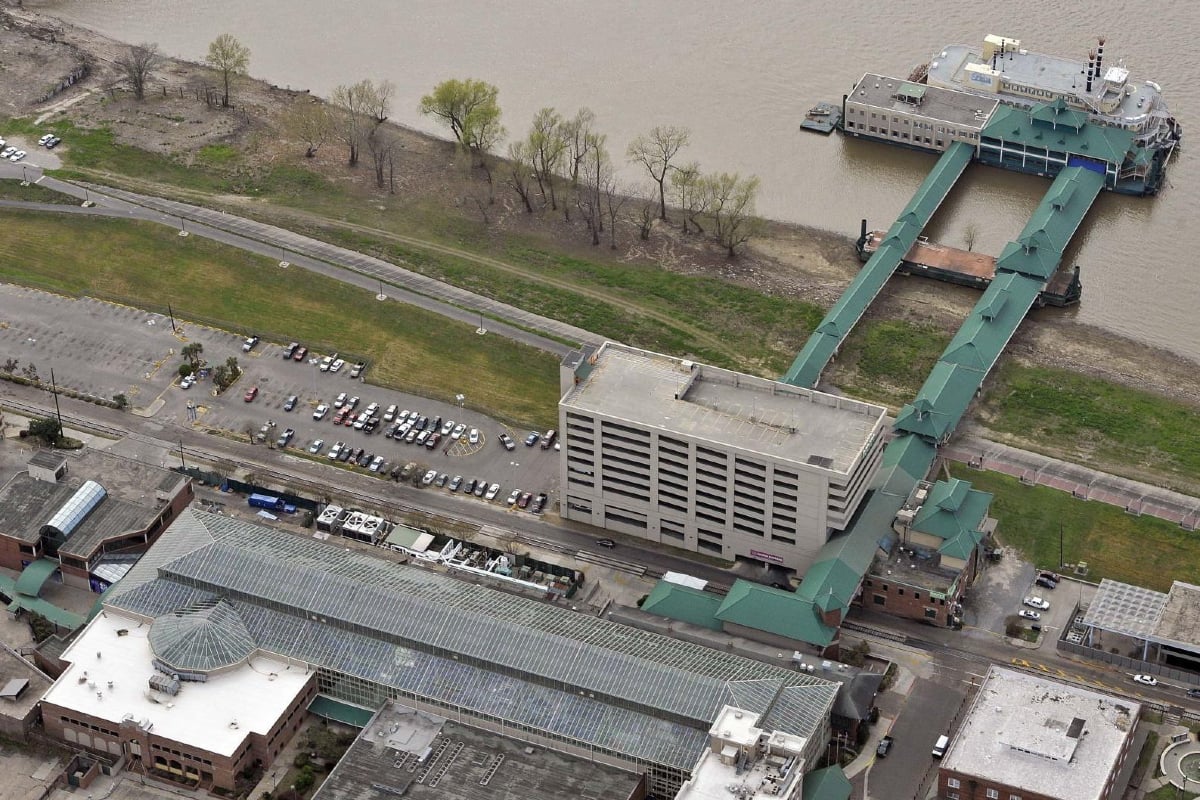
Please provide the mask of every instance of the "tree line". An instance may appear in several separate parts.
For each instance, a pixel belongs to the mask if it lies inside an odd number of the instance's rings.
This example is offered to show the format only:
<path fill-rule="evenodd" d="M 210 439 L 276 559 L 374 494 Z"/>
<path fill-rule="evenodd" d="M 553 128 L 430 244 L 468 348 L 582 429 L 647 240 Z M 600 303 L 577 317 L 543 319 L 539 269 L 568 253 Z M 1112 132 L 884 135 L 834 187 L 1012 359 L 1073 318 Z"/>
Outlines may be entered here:
<path fill-rule="evenodd" d="M 501 122 L 497 86 L 475 79 L 449 79 L 438 84 L 419 101 L 419 112 L 446 125 L 460 151 L 469 156 L 471 168 L 480 170 L 487 187 L 486 199 L 477 201 L 486 222 L 498 185 L 511 190 L 527 213 L 561 212 L 568 222 L 574 212 L 585 224 L 593 245 L 599 245 L 606 234 L 611 248 L 616 249 L 618 222 L 633 221 L 643 241 L 650 237 L 656 222 L 670 223 L 669 206 L 674 208 L 683 234 L 708 235 L 731 256 L 761 228 L 755 210 L 760 178 L 725 172 L 703 172 L 697 160 L 683 162 L 682 153 L 690 143 L 691 131 L 680 126 L 656 126 L 627 144 L 624 161 L 641 169 L 648 182 L 642 186 L 624 184 L 617 178 L 614 157 L 592 111 L 583 107 L 569 117 L 550 106 L 537 111 L 526 134 L 509 142 L 503 154 L 495 152 L 509 134 Z M 400 145 L 394 128 L 385 125 L 391 113 L 396 88 L 390 81 L 365 80 L 335 87 L 327 104 L 313 98 L 302 99 L 289 110 L 283 125 L 304 147 L 304 156 L 313 159 L 321 147 L 334 140 L 345 148 L 348 167 L 357 167 L 365 154 L 370 163 L 377 188 L 396 192 L 396 156 Z M 228 108 L 237 79 L 248 71 L 250 51 L 231 34 L 221 34 L 210 44 L 206 61 L 219 79 L 220 106 Z M 156 44 L 138 44 L 115 62 L 136 99 L 143 100 L 148 80 L 162 61 Z M 636 210 L 630 215 L 624 210 L 632 203 Z"/>

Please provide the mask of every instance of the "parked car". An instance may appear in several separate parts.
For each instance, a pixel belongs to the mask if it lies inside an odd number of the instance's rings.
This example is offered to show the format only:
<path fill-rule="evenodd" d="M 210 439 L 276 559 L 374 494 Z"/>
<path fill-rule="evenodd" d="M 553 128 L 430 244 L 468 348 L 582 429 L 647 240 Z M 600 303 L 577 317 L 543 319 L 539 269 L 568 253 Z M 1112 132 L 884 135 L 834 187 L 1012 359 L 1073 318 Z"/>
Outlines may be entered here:
<path fill-rule="evenodd" d="M 460 423 L 456 424 L 451 433 L 451 438 L 456 440 L 460 438 L 465 431 L 467 426 L 464 424 Z"/>
<path fill-rule="evenodd" d="M 511 451 L 515 449 L 515 443 L 507 433 L 503 432 L 497 435 L 505 449 Z"/>
<path fill-rule="evenodd" d="M 295 395 L 290 395 L 286 400 L 283 406 L 283 410 L 286 412 L 291 412 L 296 406 L 299 398 Z"/>
<path fill-rule="evenodd" d="M 22 150 L 18 150 L 10 156 L 9 160 L 13 162 L 17 162 L 23 159 L 27 155 L 26 151 Z"/>
<path fill-rule="evenodd" d="M 474 493 L 477 486 L 477 481 L 474 477 L 468 480 L 463 488 L 464 493 L 470 495 Z"/>
<path fill-rule="evenodd" d="M 531 504 L 533 496 L 531 492 L 524 492 L 519 497 L 517 501 L 518 508 L 525 509 Z"/>
<path fill-rule="evenodd" d="M 249 352 L 259 343 L 260 339 L 257 335 L 252 335 L 244 340 L 242 348 L 243 352 Z"/>
<path fill-rule="evenodd" d="M 415 442 L 418 437 L 422 432 L 418 430 L 414 427 L 407 432 L 404 437 L 404 442 L 411 444 Z"/>
<path fill-rule="evenodd" d="M 480 434 L 477 428 L 470 428 L 468 435 L 468 442 L 473 445 L 478 444 L 480 440 Z"/>
<path fill-rule="evenodd" d="M 330 460 L 337 460 L 345 446 L 343 442 L 337 441 L 331 448 L 327 455 Z"/>
<path fill-rule="evenodd" d="M 341 453 L 338 458 L 339 461 L 344 463 L 349 461 L 352 455 L 353 455 L 353 451 L 348 447 L 344 447 Z"/>
<path fill-rule="evenodd" d="M 483 497 L 488 490 L 488 484 L 486 480 L 481 479 L 475 488 L 474 493 L 475 497 Z"/>
<path fill-rule="evenodd" d="M 353 367 L 350 372 L 350 378 L 354 379 L 359 378 L 362 374 L 365 368 L 365 363 L 361 362 L 357 362 Z"/>
<path fill-rule="evenodd" d="M 880 758 L 885 758 L 892 747 L 894 741 L 893 737 L 889 735 L 886 735 L 880 739 L 876 749 L 876 755 Z"/>
<path fill-rule="evenodd" d="M 308 354 L 308 348 L 305 346 L 300 346 L 294 353 L 292 357 L 294 361 L 300 362 L 305 360 Z"/>
<path fill-rule="evenodd" d="M 357 396 L 351 396 L 346 402 L 347 407 L 352 410 L 356 408 L 360 402 L 360 398 Z"/>
<path fill-rule="evenodd" d="M 349 409 L 344 408 L 335 414 L 332 420 L 333 425 L 338 426 L 343 425 L 349 413 Z"/>
<path fill-rule="evenodd" d="M 442 438 L 441 434 L 435 431 L 428 431 L 428 437 L 425 442 L 425 447 L 430 450 L 435 450 Z"/>
<path fill-rule="evenodd" d="M 605 538 L 596 540 L 596 544 L 600 546 L 605 548 L 612 549 L 616 547 L 616 544 L 614 540 Z"/>
<path fill-rule="evenodd" d="M 407 480 L 412 477 L 413 474 L 417 468 L 417 464 L 414 462 L 408 462 L 403 468 L 400 475 L 400 480 Z"/>
<path fill-rule="evenodd" d="M 422 485 L 427 486 L 431 485 L 437 477 L 437 470 L 431 469 L 426 472 L 421 481 Z"/>
<path fill-rule="evenodd" d="M 1033 620 L 1040 620 L 1041 616 L 1039 612 L 1026 609 L 1020 609 L 1018 613 L 1021 618 Z"/>
<path fill-rule="evenodd" d="M 506 505 L 512 506 L 517 502 L 521 495 L 521 491 L 515 487 L 510 493 L 506 501 Z"/>
<path fill-rule="evenodd" d="M 446 420 L 441 426 L 439 431 L 442 436 L 449 436 L 453 430 L 456 424 L 454 420 Z"/>
<path fill-rule="evenodd" d="M 548 496 L 544 493 L 539 493 L 534 499 L 530 509 L 532 513 L 538 514 L 542 513 L 548 501 Z"/>
<path fill-rule="evenodd" d="M 332 362 L 328 371 L 332 373 L 338 373 L 345 363 L 344 359 L 338 358 Z"/>
<path fill-rule="evenodd" d="M 500 484 L 496 483 L 492 483 L 485 493 L 485 499 L 489 501 L 494 500 L 497 496 L 500 490 Z"/>
<path fill-rule="evenodd" d="M 292 342 L 283 350 L 283 359 L 288 360 L 292 359 L 295 353 L 300 346 L 298 342 Z"/>
<path fill-rule="evenodd" d="M 1037 596 L 1024 597 L 1023 604 L 1032 608 L 1040 610 L 1048 610 L 1050 606 L 1049 602 Z"/>
<path fill-rule="evenodd" d="M 1192 698 L 1200 698 L 1200 689 L 1196 688 L 1191 688 L 1186 691 L 1187 697 Z"/>
<path fill-rule="evenodd" d="M 464 480 L 463 476 L 459 475 L 455 475 L 449 482 L 447 488 L 452 492 L 457 492 L 462 487 Z"/>
<path fill-rule="evenodd" d="M 310 446 L 308 450 L 309 454 L 318 454 L 322 450 L 324 443 L 324 439 L 316 439 Z"/>
<path fill-rule="evenodd" d="M 384 456 L 375 456 L 372 460 L 368 467 L 369 471 L 374 472 L 379 472 L 384 462 Z"/>
<path fill-rule="evenodd" d="M 190 389 L 190 387 L 195 384 L 196 380 L 195 376 L 189 374 L 181 379 L 180 384 L 180 388 L 184 390 Z"/>
<path fill-rule="evenodd" d="M 448 473 L 439 473 L 435 483 L 439 488 L 445 487 L 449 479 Z"/>
<path fill-rule="evenodd" d="M 325 404 L 320 404 L 313 410 L 313 419 L 317 421 L 321 420 L 325 417 L 329 410 L 329 406 Z"/>
<path fill-rule="evenodd" d="M 346 403 L 348 396 L 346 392 L 343 392 L 338 394 L 333 403 L 333 408 L 342 408 Z"/>
<path fill-rule="evenodd" d="M 0 158 L 8 159 L 8 158 L 17 151 L 16 147 L 11 145 L 4 148 L 0 153 Z"/>
<path fill-rule="evenodd" d="M 43 135 L 39 138 L 38 143 L 41 146 L 45 146 L 49 140 L 53 138 L 53 134 L 48 133 Z"/>
<path fill-rule="evenodd" d="M 320 362 L 319 369 L 322 372 L 328 372 L 337 356 L 336 354 L 335 354 L 324 357 Z"/>
<path fill-rule="evenodd" d="M 259 390 L 257 386 L 252 386 L 244 393 L 244 402 L 248 403 L 254 401 L 258 394 Z"/>
<path fill-rule="evenodd" d="M 1158 685 L 1158 681 L 1156 677 L 1144 674 L 1138 674 L 1133 676 L 1134 681 L 1140 684 L 1153 687 Z"/>
<path fill-rule="evenodd" d="M 1037 586 L 1052 590 L 1056 588 L 1057 582 L 1047 578 L 1039 576 L 1035 582 Z"/>
<path fill-rule="evenodd" d="M 277 446 L 281 448 L 287 447 L 296 432 L 291 428 L 286 428 L 277 441 Z"/>
<path fill-rule="evenodd" d="M 45 146 L 49 149 L 52 149 L 58 146 L 62 141 L 60 137 L 55 136 L 50 139 Z"/>
<path fill-rule="evenodd" d="M 359 456 L 356 462 L 359 467 L 368 467 L 374 458 L 374 455 L 368 452 L 364 451 Z"/>
<path fill-rule="evenodd" d="M 397 406 L 393 404 L 388 406 L 383 416 L 383 421 L 388 422 L 392 422 L 396 418 Z"/>
<path fill-rule="evenodd" d="M 540 433 L 533 431 L 526 436 L 524 442 L 527 447 L 532 447 L 537 444 L 540 438 Z"/>
<path fill-rule="evenodd" d="M 1045 578 L 1052 581 L 1056 583 L 1061 580 L 1061 576 L 1056 573 L 1049 571 L 1041 571 L 1038 573 L 1038 577 Z"/>

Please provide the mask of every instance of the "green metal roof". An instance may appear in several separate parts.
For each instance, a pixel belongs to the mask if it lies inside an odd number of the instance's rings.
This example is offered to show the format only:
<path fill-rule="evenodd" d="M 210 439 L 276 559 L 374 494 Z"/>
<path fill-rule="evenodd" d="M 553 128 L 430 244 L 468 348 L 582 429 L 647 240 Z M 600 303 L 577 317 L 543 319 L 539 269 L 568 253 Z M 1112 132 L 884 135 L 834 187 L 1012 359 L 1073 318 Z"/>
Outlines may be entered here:
<path fill-rule="evenodd" d="M 718 609 L 717 617 L 723 621 L 771 633 L 791 639 L 823 646 L 833 641 L 835 631 L 821 621 L 811 603 L 793 593 L 739 579 L 734 583 Z"/>
<path fill-rule="evenodd" d="M 376 712 L 370 709 L 358 706 L 324 695 L 316 695 L 310 703 L 307 710 L 315 715 L 360 728 L 365 728 Z"/>
<path fill-rule="evenodd" d="M 719 595 L 660 579 L 642 604 L 641 609 L 646 612 L 715 630 L 721 630 L 722 625 L 716 614 L 723 600 Z"/>
<path fill-rule="evenodd" d="M 852 791 L 852 786 L 841 767 L 834 765 L 807 773 L 803 778 L 802 795 L 802 800 L 848 800 Z"/>
<path fill-rule="evenodd" d="M 1045 148 L 1053 152 L 1070 153 L 1121 165 L 1132 150 L 1133 135 L 1130 131 L 1087 123 L 1080 125 L 1078 115 L 1083 113 L 1070 110 L 1057 111 L 1052 103 L 1038 106 L 1029 111 L 1005 105 L 998 106 L 981 132 L 981 138 L 1019 143 L 1029 147 Z"/>
<path fill-rule="evenodd" d="M 957 478 L 949 481 L 937 481 L 931 489 L 929 496 L 916 515 L 912 524 L 912 529 L 949 541 L 965 533 L 978 532 L 982 527 L 992 500 L 992 495 L 972 488 L 969 482 Z"/>
<path fill-rule="evenodd" d="M 1033 120 L 1047 124 L 1054 128 L 1061 127 L 1067 127 L 1077 131 L 1083 128 L 1087 123 L 1087 115 L 1080 111 L 1070 109 L 1061 97 L 1050 102 L 1034 107 L 1028 114 Z"/>
<path fill-rule="evenodd" d="M 904 406 L 896 418 L 895 429 L 916 433 L 936 442 L 944 442 L 954 430 L 973 398 L 984 377 L 978 372 L 953 363 L 939 360 L 934 366 L 914 401 Z"/>
<path fill-rule="evenodd" d="M 963 172 L 973 155 L 973 147 L 963 142 L 954 142 L 941 156 L 873 254 L 810 337 L 781 381 L 792 385 L 808 387 L 815 386 L 824 368 L 892 274 Z"/>
<path fill-rule="evenodd" d="M 17 594 L 29 597 L 37 597 L 40 593 L 42 587 L 47 579 L 59 569 L 60 565 L 58 561 L 45 558 L 41 558 L 29 564 L 21 573 L 16 582 L 15 587 Z"/>
<path fill-rule="evenodd" d="M 1012 273 L 1003 273 L 995 278 L 945 349 L 940 360 L 982 373 L 988 373 L 1040 293 L 1044 282 Z"/>

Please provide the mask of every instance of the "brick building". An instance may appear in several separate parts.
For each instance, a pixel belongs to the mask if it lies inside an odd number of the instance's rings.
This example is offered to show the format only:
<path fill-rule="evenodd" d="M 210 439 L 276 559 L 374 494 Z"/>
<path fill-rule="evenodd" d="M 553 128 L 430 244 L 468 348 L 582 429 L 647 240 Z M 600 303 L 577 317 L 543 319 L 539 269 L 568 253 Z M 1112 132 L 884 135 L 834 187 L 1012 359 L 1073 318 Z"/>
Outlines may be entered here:
<path fill-rule="evenodd" d="M 100 592 L 114 582 L 190 502 L 194 494 L 189 476 L 90 449 L 70 458 L 48 450 L 35 453 L 26 471 L 16 474 L 0 491 L 0 567 L 20 571 L 43 558 L 52 563 L 65 584 Z M 0 591 L 12 597 L 12 586 L 0 585 Z"/>
<path fill-rule="evenodd" d="M 268 765 L 297 730 L 316 691 L 316 675 L 302 663 L 268 657 L 258 651 L 236 611 L 221 600 L 214 603 L 198 603 L 152 620 L 110 609 L 93 619 L 61 657 L 70 664 L 42 699 L 42 718 L 46 734 L 115 762 L 123 757 L 136 772 L 199 789 L 235 791 L 239 773 Z"/>
<path fill-rule="evenodd" d="M 1033 675 L 992 666 L 938 768 L 938 799 L 945 800 L 1105 800 L 1122 796 L 1124 785 L 1118 785 L 1118 776 L 1130 752 L 1141 710 L 1139 703 Z"/>

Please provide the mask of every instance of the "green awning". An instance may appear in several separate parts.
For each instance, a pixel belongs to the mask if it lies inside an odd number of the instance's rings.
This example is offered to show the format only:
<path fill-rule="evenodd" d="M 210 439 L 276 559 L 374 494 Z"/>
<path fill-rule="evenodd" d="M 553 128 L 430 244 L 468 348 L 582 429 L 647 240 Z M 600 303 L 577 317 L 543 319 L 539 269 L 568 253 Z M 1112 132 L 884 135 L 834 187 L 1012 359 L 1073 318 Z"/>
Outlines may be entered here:
<path fill-rule="evenodd" d="M 83 626 L 86 621 L 83 617 L 56 606 L 40 598 L 17 595 L 8 606 L 8 610 L 13 613 L 22 610 L 42 616 L 59 627 L 73 631 Z"/>
<path fill-rule="evenodd" d="M 315 715 L 359 728 L 364 728 L 375 714 L 375 710 L 355 705 L 323 695 L 317 695 L 310 703 L 307 710 Z"/>
<path fill-rule="evenodd" d="M 59 561 L 43 558 L 29 564 L 22 572 L 16 582 L 16 590 L 19 595 L 30 597 L 37 597 L 46 580 L 59 569 Z"/>

